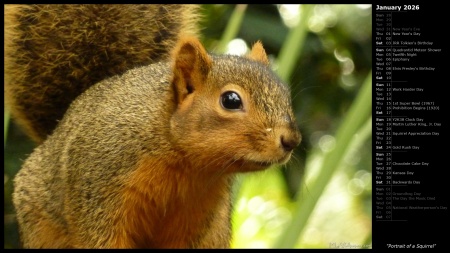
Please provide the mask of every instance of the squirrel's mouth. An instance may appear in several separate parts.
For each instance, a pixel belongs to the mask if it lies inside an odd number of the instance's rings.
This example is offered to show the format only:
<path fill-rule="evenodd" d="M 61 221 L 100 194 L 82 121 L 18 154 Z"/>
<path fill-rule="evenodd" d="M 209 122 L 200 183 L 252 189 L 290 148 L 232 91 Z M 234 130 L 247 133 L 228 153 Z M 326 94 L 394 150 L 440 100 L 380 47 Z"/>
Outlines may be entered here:
<path fill-rule="evenodd" d="M 265 162 L 253 161 L 251 162 L 255 163 L 260 166 L 265 167 L 269 167 L 277 163 L 271 162 Z"/>
<path fill-rule="evenodd" d="M 274 160 L 261 161 L 255 160 L 242 160 L 243 164 L 242 169 L 242 171 L 252 171 L 263 170 L 275 165 L 278 165 L 286 163 L 290 158 L 290 155 L 288 155 L 281 158 L 282 159 Z"/>
<path fill-rule="evenodd" d="M 250 160 L 250 162 L 253 162 L 261 165 L 262 166 L 267 166 L 267 167 L 278 164 L 279 165 L 283 164 L 289 161 L 290 157 L 291 157 L 291 153 L 289 153 L 285 155 L 278 159 L 272 159 L 264 161 L 260 161 Z"/>
<path fill-rule="evenodd" d="M 270 157 L 261 157 L 257 158 L 252 155 L 252 157 L 241 157 L 238 159 L 230 161 L 224 166 L 228 167 L 227 171 L 231 173 L 242 172 L 246 172 L 259 171 L 264 170 L 276 165 L 280 165 L 284 164 L 289 161 L 291 157 L 291 153 L 287 153 L 280 157 L 268 158 Z"/>

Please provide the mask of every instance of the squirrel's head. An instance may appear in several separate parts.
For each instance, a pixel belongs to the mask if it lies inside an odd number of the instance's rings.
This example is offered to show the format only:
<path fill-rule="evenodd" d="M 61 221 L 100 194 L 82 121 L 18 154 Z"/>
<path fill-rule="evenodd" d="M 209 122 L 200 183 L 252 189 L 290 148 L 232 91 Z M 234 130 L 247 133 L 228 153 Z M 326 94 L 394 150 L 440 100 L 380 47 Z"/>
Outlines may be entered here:
<path fill-rule="evenodd" d="M 301 135 L 297 126 L 292 108 L 289 88 L 276 76 L 270 68 L 267 56 L 260 42 L 256 43 L 249 54 L 244 57 L 230 56 L 210 56 L 196 38 L 182 38 L 174 50 L 172 56 L 172 64 L 173 75 L 172 84 L 176 106 L 171 118 L 171 134 L 174 147 L 179 148 L 184 155 L 188 156 L 191 163 L 207 168 L 215 168 L 221 172 L 244 172 L 264 169 L 272 165 L 286 163 L 290 158 L 294 148 L 298 146 L 301 140 Z"/>

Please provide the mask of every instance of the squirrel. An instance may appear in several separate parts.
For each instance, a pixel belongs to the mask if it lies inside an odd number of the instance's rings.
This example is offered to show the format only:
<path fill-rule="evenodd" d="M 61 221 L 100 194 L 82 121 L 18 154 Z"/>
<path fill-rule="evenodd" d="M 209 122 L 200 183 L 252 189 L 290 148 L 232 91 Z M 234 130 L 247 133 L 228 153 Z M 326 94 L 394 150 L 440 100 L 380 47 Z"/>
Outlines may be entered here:
<path fill-rule="evenodd" d="M 16 210 L 22 246 L 26 248 L 229 248 L 231 238 L 231 189 L 235 174 L 265 170 L 273 165 L 286 163 L 302 139 L 293 113 L 289 87 L 271 70 L 269 60 L 261 42 L 256 42 L 246 56 L 220 55 L 208 53 L 198 39 L 199 6 L 189 5 L 5 5 L 5 99 L 13 117 L 38 145 L 25 161 L 14 180 L 13 204 Z"/>

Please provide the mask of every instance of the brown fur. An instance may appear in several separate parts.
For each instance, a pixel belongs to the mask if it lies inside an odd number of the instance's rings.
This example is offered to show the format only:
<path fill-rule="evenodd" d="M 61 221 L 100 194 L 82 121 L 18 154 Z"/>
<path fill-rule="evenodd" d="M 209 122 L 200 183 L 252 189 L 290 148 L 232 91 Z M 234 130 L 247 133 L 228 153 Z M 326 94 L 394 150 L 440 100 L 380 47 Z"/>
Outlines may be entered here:
<path fill-rule="evenodd" d="M 269 65 L 270 63 L 262 44 L 260 41 L 258 41 L 253 45 L 252 50 L 249 55 L 247 55 L 248 58 L 257 61 L 259 61 L 264 64 Z"/>
<path fill-rule="evenodd" d="M 77 96 L 94 84 L 108 77 L 122 73 L 131 68 L 145 65 L 165 59 L 181 34 L 197 34 L 196 22 L 197 16 L 197 5 L 94 5 L 90 4 L 82 5 L 5 5 L 5 97 L 7 104 L 16 120 L 33 139 L 40 143 L 52 132 L 70 104 Z"/>
<path fill-rule="evenodd" d="M 181 38 L 172 50 L 169 60 L 131 69 L 122 74 L 107 78 L 86 90 L 73 101 L 54 131 L 28 158 L 14 180 L 15 188 L 13 195 L 23 245 L 27 248 L 228 248 L 231 238 L 231 187 L 234 173 L 256 171 L 287 162 L 301 138 L 292 110 L 289 89 L 271 72 L 262 44 L 257 43 L 247 57 L 209 55 L 196 37 L 187 36 Z M 221 105 L 221 95 L 228 90 L 239 94 L 242 104 L 241 110 L 228 110 Z"/>
<path fill-rule="evenodd" d="M 194 173 L 187 163 L 176 167 L 166 165 L 164 161 L 148 158 L 141 162 L 139 167 L 128 180 L 123 193 L 124 198 L 121 228 L 126 232 L 122 234 L 128 237 L 119 239 L 126 242 L 127 247 L 148 248 L 224 248 L 229 247 L 229 237 L 231 233 L 229 224 L 230 200 L 230 188 L 229 176 L 221 178 L 208 187 L 211 176 L 208 172 L 204 175 Z M 204 225 L 212 222 L 211 218 L 215 216 L 221 217 L 217 221 L 223 220 L 224 224 L 212 229 L 210 225 Z M 154 183 L 154 187 L 148 187 L 148 181 L 150 177 Z M 210 233 L 216 234 L 213 239 L 205 240 Z"/>

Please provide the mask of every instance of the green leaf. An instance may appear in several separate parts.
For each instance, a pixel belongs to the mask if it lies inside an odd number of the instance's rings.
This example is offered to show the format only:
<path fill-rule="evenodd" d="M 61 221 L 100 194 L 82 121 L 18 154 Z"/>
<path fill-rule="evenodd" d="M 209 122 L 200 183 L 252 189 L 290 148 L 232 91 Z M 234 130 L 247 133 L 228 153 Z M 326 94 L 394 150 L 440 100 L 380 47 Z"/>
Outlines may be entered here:
<path fill-rule="evenodd" d="M 241 26 L 242 22 L 247 6 L 246 4 L 238 4 L 233 12 L 222 36 L 218 46 L 217 45 L 216 51 L 219 53 L 225 53 L 228 43 L 237 36 L 238 33 Z"/>

